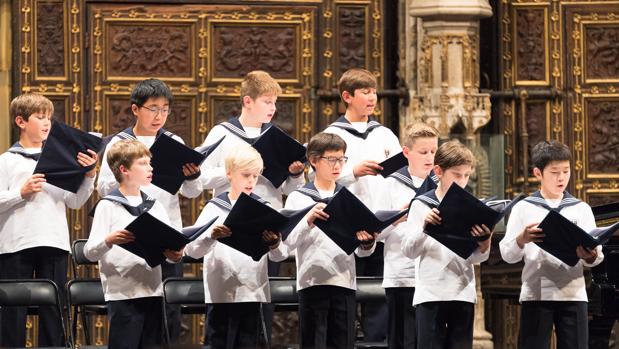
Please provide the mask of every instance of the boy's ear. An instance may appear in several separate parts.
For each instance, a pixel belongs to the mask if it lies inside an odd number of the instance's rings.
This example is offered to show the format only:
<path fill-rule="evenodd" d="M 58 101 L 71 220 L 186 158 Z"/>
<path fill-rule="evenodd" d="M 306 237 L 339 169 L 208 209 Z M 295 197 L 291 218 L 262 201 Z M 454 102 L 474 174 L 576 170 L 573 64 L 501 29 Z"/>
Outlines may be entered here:
<path fill-rule="evenodd" d="M 120 165 L 119 168 L 119 172 L 120 170 L 121 174 L 127 174 L 128 170 L 124 165 Z"/>
<path fill-rule="evenodd" d="M 343 91 L 341 95 L 342 100 L 347 103 L 349 104 L 351 99 L 354 97 L 351 93 L 347 91 Z"/>
<path fill-rule="evenodd" d="M 533 170 L 533 174 L 537 179 L 541 180 L 543 176 L 543 171 L 536 167 L 534 167 Z"/>
<path fill-rule="evenodd" d="M 406 145 L 402 146 L 402 151 L 404 156 L 407 157 L 408 157 L 409 153 L 410 153 L 410 149 L 406 146 L 404 146 Z"/>
<path fill-rule="evenodd" d="M 443 173 L 443 171 L 441 167 L 437 165 L 435 165 L 433 170 L 435 175 L 440 178 L 442 177 Z"/>
<path fill-rule="evenodd" d="M 252 102 L 252 98 L 249 96 L 243 96 L 242 101 L 242 106 L 245 107 Z"/>
<path fill-rule="evenodd" d="M 16 125 L 21 129 L 23 129 L 24 128 L 27 121 L 20 115 L 17 115 L 14 120 Z"/>
<path fill-rule="evenodd" d="M 140 107 L 139 108 L 136 104 L 132 104 L 131 106 L 131 110 L 133 114 L 137 116 L 137 113 Z"/>

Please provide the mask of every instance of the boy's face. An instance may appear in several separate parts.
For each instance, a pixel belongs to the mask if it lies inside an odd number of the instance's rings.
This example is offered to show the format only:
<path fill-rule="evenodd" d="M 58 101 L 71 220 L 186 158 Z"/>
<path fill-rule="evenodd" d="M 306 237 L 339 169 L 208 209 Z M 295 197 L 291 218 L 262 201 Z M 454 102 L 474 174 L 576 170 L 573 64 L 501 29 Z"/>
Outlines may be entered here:
<path fill-rule="evenodd" d="M 121 166 L 121 172 L 124 178 L 123 180 L 123 184 L 133 184 L 141 186 L 145 186 L 151 183 L 152 179 L 152 173 L 153 169 L 150 163 L 152 159 L 148 156 L 144 156 L 134 160 L 129 168 L 127 169 Z"/>
<path fill-rule="evenodd" d="M 48 137 L 51 126 L 51 121 L 52 115 L 48 112 L 37 112 L 30 115 L 27 121 L 21 116 L 15 117 L 15 122 L 20 129 L 20 138 L 25 136 L 30 143 L 42 143 Z"/>
<path fill-rule="evenodd" d="M 170 110 L 169 101 L 164 97 L 159 97 L 155 98 L 151 97 L 140 107 L 134 104 L 132 106 L 132 111 L 136 118 L 136 128 L 141 135 L 154 136 L 165 124 Z"/>
<path fill-rule="evenodd" d="M 570 162 L 567 160 L 563 161 L 552 161 L 541 171 L 537 168 L 532 169 L 535 176 L 541 183 L 541 189 L 554 197 L 560 197 L 566 189 L 571 175 Z"/>
<path fill-rule="evenodd" d="M 434 159 L 438 146 L 438 137 L 425 137 L 423 138 L 417 138 L 410 149 L 404 145 L 403 150 L 403 154 L 408 160 L 408 166 L 414 176 L 421 178 L 426 178 L 434 166 Z"/>
<path fill-rule="evenodd" d="M 270 123 L 276 111 L 276 107 L 277 95 L 261 95 L 255 99 L 255 100 L 248 96 L 244 96 L 244 107 L 248 111 L 248 115 L 256 121 L 263 123 Z"/>
<path fill-rule="evenodd" d="M 343 91 L 342 96 L 343 100 L 347 103 L 347 111 L 351 112 L 357 116 L 367 116 L 372 115 L 376 106 L 377 102 L 377 93 L 375 88 L 364 88 L 356 89 L 352 95 L 347 91 Z"/>
<path fill-rule="evenodd" d="M 343 150 L 336 151 L 327 151 L 323 153 L 323 155 L 317 158 L 312 158 L 310 161 L 315 170 L 315 174 L 316 178 L 327 181 L 332 182 L 336 181 L 340 175 L 346 159 Z"/>
<path fill-rule="evenodd" d="M 248 195 L 252 192 L 262 171 L 256 169 L 235 169 L 226 173 L 231 187 L 231 191 L 238 193 L 242 192 Z"/>
<path fill-rule="evenodd" d="M 451 167 L 443 171 L 438 165 L 434 167 L 435 174 L 439 177 L 439 181 L 442 189 L 446 192 L 448 190 L 452 183 L 455 183 L 462 188 L 465 188 L 473 171 L 473 166 L 464 164 L 462 165 Z"/>

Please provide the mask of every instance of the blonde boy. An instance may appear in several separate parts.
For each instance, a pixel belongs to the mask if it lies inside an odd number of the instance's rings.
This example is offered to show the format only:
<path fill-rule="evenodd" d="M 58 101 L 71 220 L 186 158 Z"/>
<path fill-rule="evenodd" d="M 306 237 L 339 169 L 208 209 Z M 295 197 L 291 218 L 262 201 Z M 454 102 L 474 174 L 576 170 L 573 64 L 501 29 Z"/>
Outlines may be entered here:
<path fill-rule="evenodd" d="M 413 306 L 413 298 L 415 291 L 415 259 L 410 259 L 402 254 L 401 245 L 403 237 L 407 234 L 406 225 L 402 224 L 390 230 L 386 230 L 379 235 L 379 241 L 384 241 L 384 271 L 383 286 L 386 292 L 389 315 L 388 326 L 388 348 L 416 348 L 416 339 L 415 310 Z M 414 197 L 434 188 L 436 179 L 432 170 L 434 166 L 434 159 L 438 146 L 439 132 L 434 128 L 424 123 L 420 122 L 409 125 L 404 132 L 402 152 L 408 160 L 408 165 L 403 167 L 388 177 L 383 191 L 385 201 L 383 205 L 384 209 L 401 209 L 408 206 L 410 202 Z M 432 177 L 432 187 L 421 188 L 428 175 Z"/>
<path fill-rule="evenodd" d="M 75 194 L 46 183 L 45 176 L 41 174 L 33 174 L 43 143 L 48 138 L 54 108 L 52 102 L 41 94 L 27 93 L 14 98 L 9 106 L 11 116 L 19 130 L 19 141 L 12 145 L 8 151 L 0 155 L 0 229 L 0 279 L 15 279 L 42 278 L 51 279 L 61 288 L 66 284 L 68 252 L 70 248 L 69 230 L 66 215 L 66 207 L 76 209 L 81 207 L 89 197 L 94 189 L 95 173 L 94 169 L 86 173 L 86 177 Z M 25 347 L 26 315 L 27 308 L 21 307 L 4 307 L 1 312 L 2 323 L 0 343 L 0 347 Z M 59 322 L 58 315 L 53 307 L 42 307 L 39 315 L 40 329 L 38 342 L 40 346 L 64 346 L 64 337 Z M 87 167 L 97 162 L 97 154 L 89 149 L 88 154 L 78 153 L 77 160 L 81 166 Z"/>
<path fill-rule="evenodd" d="M 266 335 L 262 330 L 264 325 L 261 310 L 263 303 L 270 303 L 270 292 L 267 271 L 267 255 L 256 262 L 251 257 L 215 240 L 236 233 L 222 224 L 241 194 L 244 193 L 262 201 L 260 197 L 253 193 L 259 180 L 263 167 L 263 161 L 258 152 L 249 145 L 239 145 L 228 150 L 224 159 L 226 178 L 230 185 L 229 190 L 219 194 L 207 203 L 195 224 L 203 224 L 218 216 L 211 230 L 187 246 L 184 253 L 196 259 L 204 256 L 203 275 L 205 294 L 205 301 L 208 305 L 206 332 L 207 344 L 215 348 L 252 348 L 265 345 Z M 263 239 L 272 249 L 281 248 L 278 235 L 272 232 L 264 232 Z"/>

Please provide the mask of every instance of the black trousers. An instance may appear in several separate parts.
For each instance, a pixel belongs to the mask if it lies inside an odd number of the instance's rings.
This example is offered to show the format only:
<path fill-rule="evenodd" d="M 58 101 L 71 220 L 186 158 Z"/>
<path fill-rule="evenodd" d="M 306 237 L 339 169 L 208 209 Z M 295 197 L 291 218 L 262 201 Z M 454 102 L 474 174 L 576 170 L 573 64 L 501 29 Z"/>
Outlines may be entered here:
<path fill-rule="evenodd" d="M 388 325 L 388 348 L 393 349 L 401 349 L 416 348 L 416 329 L 415 308 L 412 306 L 415 289 L 414 287 L 394 287 L 385 289 L 389 314 Z"/>
<path fill-rule="evenodd" d="M 583 302 L 561 301 L 527 301 L 521 303 L 521 315 L 519 337 L 519 348 L 533 349 L 549 347 L 553 325 L 555 326 L 557 341 L 557 349 L 584 349 L 588 348 L 588 326 L 587 303 Z"/>
<path fill-rule="evenodd" d="M 417 341 L 417 347 L 425 349 L 471 349 L 473 342 L 474 303 L 458 301 L 442 301 L 438 302 L 428 302 L 416 305 Z"/>
<path fill-rule="evenodd" d="M 208 305 L 206 324 L 206 340 L 205 344 L 209 345 L 213 349 L 229 349 L 264 348 L 267 346 L 265 342 L 264 326 L 261 308 L 262 304 L 258 302 L 245 302 L 241 303 L 213 303 Z"/>
<path fill-rule="evenodd" d="M 64 291 L 67 280 L 67 274 L 68 252 L 60 249 L 49 247 L 35 247 L 8 254 L 0 254 L 0 279 L 49 279 L 55 282 L 59 288 L 61 302 L 65 301 Z M 0 331 L 0 347 L 25 347 L 25 340 L 27 307 L 3 307 L 0 313 L 1 324 Z M 51 306 L 41 306 L 39 310 L 39 327 L 38 346 L 64 346 L 65 339 L 63 333 L 59 315 L 55 307 Z"/>
<path fill-rule="evenodd" d="M 377 342 L 381 342 L 385 340 L 387 335 L 388 311 L 386 301 L 368 302 L 361 304 L 361 317 L 360 321 L 364 336 L 364 341 Z M 356 269 L 357 276 L 383 276 L 384 268 L 384 244 L 378 241 L 374 253 L 368 257 L 360 258 L 355 255 Z"/>
<path fill-rule="evenodd" d="M 179 341 L 182 327 L 181 328 L 182 321 L 181 306 L 176 304 L 166 304 L 165 307 L 169 334 L 171 343 L 176 343 Z M 172 277 L 183 277 L 183 263 L 172 264 L 165 261 L 161 264 L 162 274 L 162 280 Z"/>
<path fill-rule="evenodd" d="M 107 302 L 108 314 L 110 323 L 108 347 L 110 349 L 160 348 L 163 342 L 163 330 L 162 297 L 145 297 L 126 300 L 112 301 Z"/>
<path fill-rule="evenodd" d="M 329 348 L 342 349 L 353 348 L 355 339 L 355 328 L 354 324 L 356 304 L 355 291 L 341 287 L 323 285 L 325 286 L 313 286 L 299 291 L 299 314 L 300 348 L 305 349 L 310 348 L 322 349 Z"/>

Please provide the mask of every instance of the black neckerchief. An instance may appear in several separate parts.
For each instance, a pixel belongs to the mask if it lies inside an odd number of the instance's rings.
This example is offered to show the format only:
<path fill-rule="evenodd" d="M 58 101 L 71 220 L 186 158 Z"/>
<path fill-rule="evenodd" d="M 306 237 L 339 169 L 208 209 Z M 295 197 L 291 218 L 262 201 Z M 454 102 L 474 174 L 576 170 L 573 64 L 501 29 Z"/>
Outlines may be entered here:
<path fill-rule="evenodd" d="M 333 196 L 325 198 L 322 198 L 318 190 L 315 186 L 313 182 L 309 182 L 302 187 L 294 191 L 298 192 L 311 198 L 315 202 L 320 202 L 328 204 L 333 197 L 340 189 L 344 187 L 337 183 L 334 192 Z"/>
<path fill-rule="evenodd" d="M 227 211 L 231 211 L 232 209 L 232 204 L 228 196 L 229 192 L 224 192 L 211 199 L 209 202 Z M 261 198 L 257 195 L 253 193 L 250 193 L 249 196 L 257 200 L 262 203 L 267 204 L 268 204 L 268 201 L 266 201 Z"/>
<path fill-rule="evenodd" d="M 354 136 L 359 137 L 363 139 L 367 138 L 371 131 L 381 126 L 382 126 L 376 119 L 372 117 L 368 117 L 367 127 L 365 132 L 362 133 L 356 130 L 349 120 L 344 117 L 346 116 L 341 116 L 334 122 L 330 126 L 336 127 L 345 130 Z"/>
<path fill-rule="evenodd" d="M 270 123 L 264 123 L 261 125 L 260 136 L 253 138 L 249 137 L 240 122 L 238 117 L 234 117 L 224 122 L 220 123 L 220 125 L 227 129 L 230 132 L 234 134 L 245 141 L 251 145 L 265 132 L 273 125 Z"/>
<path fill-rule="evenodd" d="M 38 161 L 40 157 L 41 153 L 41 151 L 34 153 L 30 153 L 26 152 L 22 145 L 18 142 L 15 142 L 7 151 L 11 153 L 18 154 L 26 158 L 31 159 L 35 161 Z"/>
<path fill-rule="evenodd" d="M 107 195 L 100 200 L 106 200 L 121 204 L 132 216 L 138 216 L 145 212 L 149 211 L 152 207 L 156 200 L 148 195 L 141 191 L 140 192 L 142 199 L 142 203 L 136 206 L 132 206 L 125 196 L 121 193 L 119 189 L 115 189 Z M 98 204 L 97 203 L 90 212 L 90 216 L 94 216 L 94 213 Z"/>
<path fill-rule="evenodd" d="M 576 198 L 566 191 L 565 191 L 562 199 L 559 205 L 555 208 L 550 207 L 547 202 L 542 196 L 539 190 L 522 200 L 544 208 L 548 210 L 554 210 L 560 212 L 564 208 L 570 206 L 575 205 L 581 202 L 580 200 Z"/>
<path fill-rule="evenodd" d="M 391 177 L 410 188 L 417 194 L 424 194 L 419 191 L 423 186 L 423 181 L 421 187 L 415 187 L 411 176 L 408 170 L 408 166 L 404 166 L 397 171 L 388 176 Z M 434 174 L 433 170 L 429 173 L 428 177 L 430 177 L 432 181 L 436 184 L 438 183 L 438 177 Z M 428 190 L 435 189 L 433 188 L 429 188 Z"/>
<path fill-rule="evenodd" d="M 134 134 L 133 129 L 134 128 L 130 127 L 120 132 L 116 135 L 120 138 L 123 139 L 138 140 L 137 136 Z M 175 136 L 175 134 L 162 128 L 158 130 L 156 136 L 155 134 L 155 138 L 159 136 L 161 134 L 166 134 L 166 135 L 171 137 Z"/>
<path fill-rule="evenodd" d="M 440 201 L 439 200 L 435 193 L 436 189 L 434 189 L 421 195 L 415 197 L 414 200 L 418 200 L 422 202 L 426 205 L 431 208 L 436 208 L 440 205 Z"/>

